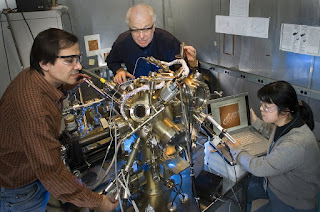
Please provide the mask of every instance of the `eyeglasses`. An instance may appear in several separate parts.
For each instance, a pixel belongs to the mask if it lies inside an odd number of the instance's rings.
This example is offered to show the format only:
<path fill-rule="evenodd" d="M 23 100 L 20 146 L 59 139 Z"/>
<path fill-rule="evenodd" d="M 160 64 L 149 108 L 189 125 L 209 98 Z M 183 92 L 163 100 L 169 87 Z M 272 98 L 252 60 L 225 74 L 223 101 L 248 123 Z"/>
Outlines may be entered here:
<path fill-rule="evenodd" d="M 129 27 L 130 31 L 131 31 L 132 35 L 137 36 L 139 36 L 141 32 L 142 33 L 145 35 L 150 35 L 154 26 L 154 24 L 150 27 L 139 29 L 133 29 Z"/>
<path fill-rule="evenodd" d="M 56 56 L 56 58 L 60 58 L 64 59 L 63 62 L 66 65 L 75 65 L 79 62 L 80 64 L 82 60 L 82 53 L 79 55 L 72 55 L 60 56 Z"/>
<path fill-rule="evenodd" d="M 264 103 L 266 102 L 261 102 L 261 106 L 260 109 L 261 107 L 263 111 L 271 113 L 275 111 L 276 109 L 277 111 L 277 105 L 273 104 L 272 105 L 270 104 Z"/>

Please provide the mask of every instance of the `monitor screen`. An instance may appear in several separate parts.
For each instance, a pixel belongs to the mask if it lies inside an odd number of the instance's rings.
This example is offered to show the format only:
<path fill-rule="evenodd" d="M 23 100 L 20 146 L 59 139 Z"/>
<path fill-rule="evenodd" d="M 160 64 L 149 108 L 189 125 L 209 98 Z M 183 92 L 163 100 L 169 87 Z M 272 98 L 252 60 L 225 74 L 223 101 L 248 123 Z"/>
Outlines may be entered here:
<path fill-rule="evenodd" d="M 249 126 L 248 125 L 248 108 L 247 104 L 248 98 L 247 94 L 240 94 L 238 95 L 225 97 L 212 100 L 208 101 L 211 107 L 211 114 L 215 121 L 220 124 L 223 128 L 228 129 L 228 131 L 232 131 L 238 129 Z M 215 133 L 217 129 L 214 126 L 214 128 Z"/>

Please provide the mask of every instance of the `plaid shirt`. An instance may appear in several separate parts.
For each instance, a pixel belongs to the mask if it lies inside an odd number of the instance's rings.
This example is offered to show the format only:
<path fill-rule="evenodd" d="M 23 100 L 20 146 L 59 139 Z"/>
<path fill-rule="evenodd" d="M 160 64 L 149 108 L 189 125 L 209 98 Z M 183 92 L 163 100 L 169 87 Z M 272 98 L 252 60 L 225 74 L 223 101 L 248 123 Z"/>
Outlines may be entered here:
<path fill-rule="evenodd" d="M 87 188 L 72 174 L 66 168 L 61 158 L 60 151 L 60 145 L 58 140 L 61 124 L 61 102 L 63 98 L 63 93 L 45 80 L 43 76 L 35 70 L 30 70 L 29 68 L 22 71 L 10 84 L 0 101 L 0 186 L 7 188 L 19 188 L 39 179 L 46 189 L 57 198 L 63 201 L 70 202 L 80 207 L 87 207 L 89 208 L 98 207 L 102 200 L 102 196 L 93 192 Z"/>

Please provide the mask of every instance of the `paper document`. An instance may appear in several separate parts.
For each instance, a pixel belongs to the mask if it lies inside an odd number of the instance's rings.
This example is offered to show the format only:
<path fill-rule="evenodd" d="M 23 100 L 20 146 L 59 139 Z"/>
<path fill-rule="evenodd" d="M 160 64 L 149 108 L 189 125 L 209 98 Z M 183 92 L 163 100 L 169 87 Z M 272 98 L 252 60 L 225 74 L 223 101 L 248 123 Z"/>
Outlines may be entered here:
<path fill-rule="evenodd" d="M 218 33 L 232 34 L 246 36 L 264 38 L 268 38 L 269 22 L 269 18 L 253 17 L 241 17 L 223 16 L 217 15 L 216 18 L 216 27 L 215 31 Z"/>
<path fill-rule="evenodd" d="M 284 22 L 281 26 L 280 41 L 280 50 L 293 52 L 296 53 L 306 54 L 310 55 L 319 56 L 320 54 L 319 50 L 320 50 L 319 46 L 320 44 L 320 27 L 302 25 L 290 24 L 284 24 Z"/>
<path fill-rule="evenodd" d="M 229 16 L 237 16 L 248 17 L 249 15 L 249 0 L 230 0 L 230 11 Z"/>

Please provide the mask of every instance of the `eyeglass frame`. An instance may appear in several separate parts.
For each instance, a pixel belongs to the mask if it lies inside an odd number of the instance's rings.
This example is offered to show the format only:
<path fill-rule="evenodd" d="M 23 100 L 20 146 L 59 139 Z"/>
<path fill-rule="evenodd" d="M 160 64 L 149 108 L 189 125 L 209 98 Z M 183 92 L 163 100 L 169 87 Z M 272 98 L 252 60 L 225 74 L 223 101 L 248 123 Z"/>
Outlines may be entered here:
<path fill-rule="evenodd" d="M 277 107 L 278 109 L 277 105 L 274 104 L 274 105 L 268 107 L 267 104 L 269 103 L 264 102 L 260 102 L 260 109 L 261 107 L 263 111 L 270 113 L 274 112 L 276 110 L 270 109 L 273 107 L 277 108 L 275 109 L 278 110 Z"/>
<path fill-rule="evenodd" d="M 58 58 L 63 58 L 61 59 L 70 58 L 76 58 L 75 63 L 74 61 L 71 63 L 69 63 L 64 60 L 63 63 L 66 65 L 76 65 L 78 62 L 81 63 L 83 55 L 81 52 L 79 55 L 71 55 L 59 56 L 59 55 L 55 57 Z"/>
<path fill-rule="evenodd" d="M 155 25 L 155 23 L 153 23 L 151 27 L 148 27 L 140 29 L 133 29 L 129 27 L 130 32 L 134 34 L 136 33 L 136 35 L 140 35 L 141 31 L 144 35 L 145 34 L 150 30 L 151 33 L 151 31 Z"/>

